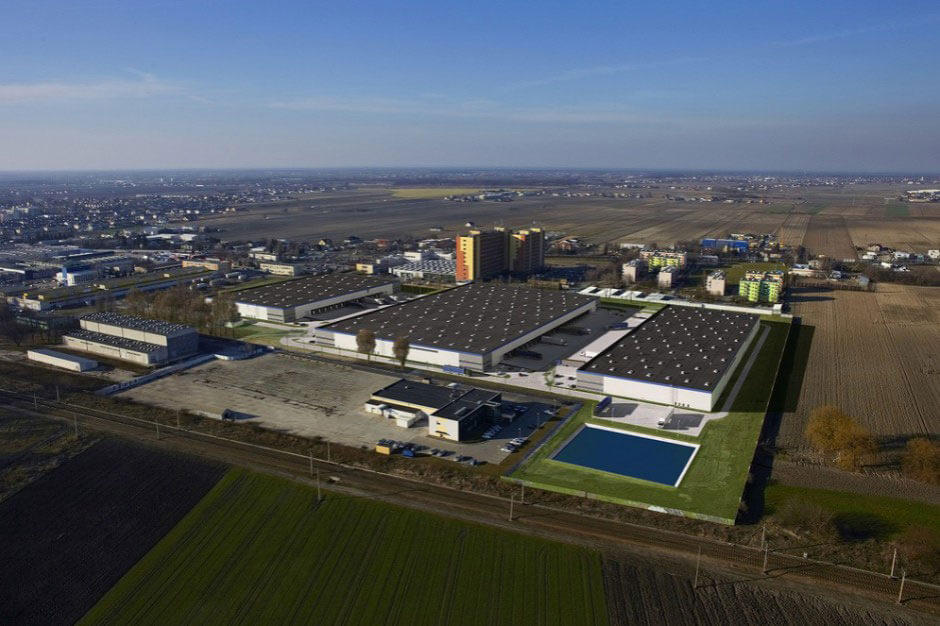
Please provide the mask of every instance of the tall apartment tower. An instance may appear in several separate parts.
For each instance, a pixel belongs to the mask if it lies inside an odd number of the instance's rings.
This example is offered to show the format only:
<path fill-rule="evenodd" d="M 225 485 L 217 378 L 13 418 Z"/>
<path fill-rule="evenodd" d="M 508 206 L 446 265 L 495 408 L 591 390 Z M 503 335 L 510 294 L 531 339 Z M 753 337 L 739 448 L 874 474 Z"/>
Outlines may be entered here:
<path fill-rule="evenodd" d="M 518 273 L 532 273 L 544 267 L 545 247 L 544 233 L 541 228 L 530 228 L 511 233 L 509 237 L 508 271 Z"/>
<path fill-rule="evenodd" d="M 533 228 L 511 232 L 500 226 L 491 231 L 472 230 L 466 235 L 457 237 L 457 269 L 456 277 L 458 281 L 485 279 L 507 272 L 520 273 L 530 273 L 544 267 L 545 245 L 544 233 L 541 228 Z"/>

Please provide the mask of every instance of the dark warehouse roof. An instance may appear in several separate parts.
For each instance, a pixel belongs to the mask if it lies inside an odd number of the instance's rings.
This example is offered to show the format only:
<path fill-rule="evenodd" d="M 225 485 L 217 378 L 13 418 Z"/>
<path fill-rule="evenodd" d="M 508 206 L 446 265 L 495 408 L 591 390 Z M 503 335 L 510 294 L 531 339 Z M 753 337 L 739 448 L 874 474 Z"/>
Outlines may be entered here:
<path fill-rule="evenodd" d="M 668 306 L 579 369 L 584 372 L 707 391 L 712 390 L 731 365 L 752 329 L 759 323 L 759 315 L 700 308 Z"/>
<path fill-rule="evenodd" d="M 400 337 L 408 337 L 411 344 L 478 354 L 489 352 L 539 328 L 568 313 L 596 301 L 596 298 L 570 293 L 494 284 L 472 283 L 327 325 L 322 329 L 355 335 L 362 328 L 373 329 L 377 338 L 391 340 Z"/>
<path fill-rule="evenodd" d="M 235 294 L 235 302 L 278 308 L 289 308 L 389 284 L 396 284 L 396 280 L 392 278 L 381 278 L 352 273 L 332 273 L 305 277 L 240 291 Z"/>

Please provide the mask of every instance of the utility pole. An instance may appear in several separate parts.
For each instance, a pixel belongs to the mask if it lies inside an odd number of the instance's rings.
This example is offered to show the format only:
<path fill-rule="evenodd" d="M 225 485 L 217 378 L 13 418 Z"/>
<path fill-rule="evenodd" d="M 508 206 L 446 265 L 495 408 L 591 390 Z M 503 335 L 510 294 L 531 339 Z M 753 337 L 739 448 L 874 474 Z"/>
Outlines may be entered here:
<path fill-rule="evenodd" d="M 521 496 L 521 504 L 524 505 L 525 503 L 525 484 L 523 481 L 522 485 Z"/>
<path fill-rule="evenodd" d="M 891 567 L 890 577 L 893 579 L 896 578 L 895 574 L 895 570 L 897 555 L 897 548 L 895 547 L 894 549 Z"/>
<path fill-rule="evenodd" d="M 898 604 L 902 604 L 904 585 L 906 577 L 906 570 L 902 570 L 902 575 L 897 602 Z"/>
<path fill-rule="evenodd" d="M 767 574 L 769 547 L 765 543 L 764 550 L 764 555 L 762 573 Z"/>
<path fill-rule="evenodd" d="M 181 421 L 180 416 L 181 410 L 177 409 L 176 415 L 177 421 L 177 431 L 181 430 Z"/>
<path fill-rule="evenodd" d="M 55 386 L 56 392 L 56 399 L 58 403 L 60 400 L 60 395 L 59 386 L 57 385 Z"/>
<path fill-rule="evenodd" d="M 156 429 L 156 437 L 159 442 L 160 439 L 160 435 L 159 422 L 156 418 L 154 421 Z"/>
<path fill-rule="evenodd" d="M 766 525 L 762 525 L 762 532 L 761 545 L 762 547 L 766 546 Z"/>
<path fill-rule="evenodd" d="M 312 449 L 308 454 L 309 462 L 309 472 L 311 476 L 314 474 L 313 457 Z"/>
<path fill-rule="evenodd" d="M 34 393 L 34 409 L 38 409 L 38 402 L 37 395 L 38 394 Z"/>
<path fill-rule="evenodd" d="M 698 552 L 696 564 L 695 575 L 693 585 L 693 589 L 697 589 L 699 576 L 701 555 L 701 547 L 699 547 Z"/>
<path fill-rule="evenodd" d="M 317 498 L 318 503 L 322 501 L 322 498 L 320 488 L 320 475 L 319 468 L 317 468 L 316 473 Z"/>
<path fill-rule="evenodd" d="M 75 434 L 75 438 L 78 439 L 79 435 L 77 417 L 77 413 L 73 412 L 73 422 Z"/>
<path fill-rule="evenodd" d="M 513 521 L 513 512 L 514 498 L 514 494 L 511 493 L 510 505 L 509 520 L 509 521 Z"/>
<path fill-rule="evenodd" d="M 330 462 L 331 462 L 331 458 L 330 443 L 331 442 L 327 441 L 327 461 Z"/>

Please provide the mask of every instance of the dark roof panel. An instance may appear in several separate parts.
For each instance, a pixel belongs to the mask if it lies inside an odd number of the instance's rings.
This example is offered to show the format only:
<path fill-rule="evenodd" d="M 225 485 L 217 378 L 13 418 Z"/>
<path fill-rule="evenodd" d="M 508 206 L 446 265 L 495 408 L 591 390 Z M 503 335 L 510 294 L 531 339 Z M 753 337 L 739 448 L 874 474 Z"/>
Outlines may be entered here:
<path fill-rule="evenodd" d="M 390 284 L 396 284 L 398 280 L 351 273 L 335 273 L 300 278 L 235 292 L 235 301 L 239 303 L 251 304 L 275 308 L 290 308 L 355 292 Z"/>
<path fill-rule="evenodd" d="M 349 334 L 356 334 L 361 328 L 373 329 L 378 339 L 393 340 L 398 337 L 408 337 L 411 343 L 442 349 L 474 353 L 489 352 L 539 328 L 560 317 L 596 301 L 596 298 L 579 294 L 484 283 L 471 283 L 320 327 L 324 329 Z"/>
<path fill-rule="evenodd" d="M 668 306 L 579 369 L 584 372 L 708 391 L 713 389 L 732 363 L 754 327 L 761 321 L 758 315 L 692 307 Z"/>

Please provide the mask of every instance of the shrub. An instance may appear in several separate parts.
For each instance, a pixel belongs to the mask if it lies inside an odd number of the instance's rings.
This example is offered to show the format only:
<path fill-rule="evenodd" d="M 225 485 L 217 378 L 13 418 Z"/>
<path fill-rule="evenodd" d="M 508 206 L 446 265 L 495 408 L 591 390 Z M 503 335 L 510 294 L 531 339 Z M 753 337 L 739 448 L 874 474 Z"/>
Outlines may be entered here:
<path fill-rule="evenodd" d="M 932 484 L 940 484 L 940 444 L 925 438 L 913 438 L 908 441 L 902 458 L 902 471 L 906 477 Z"/>

